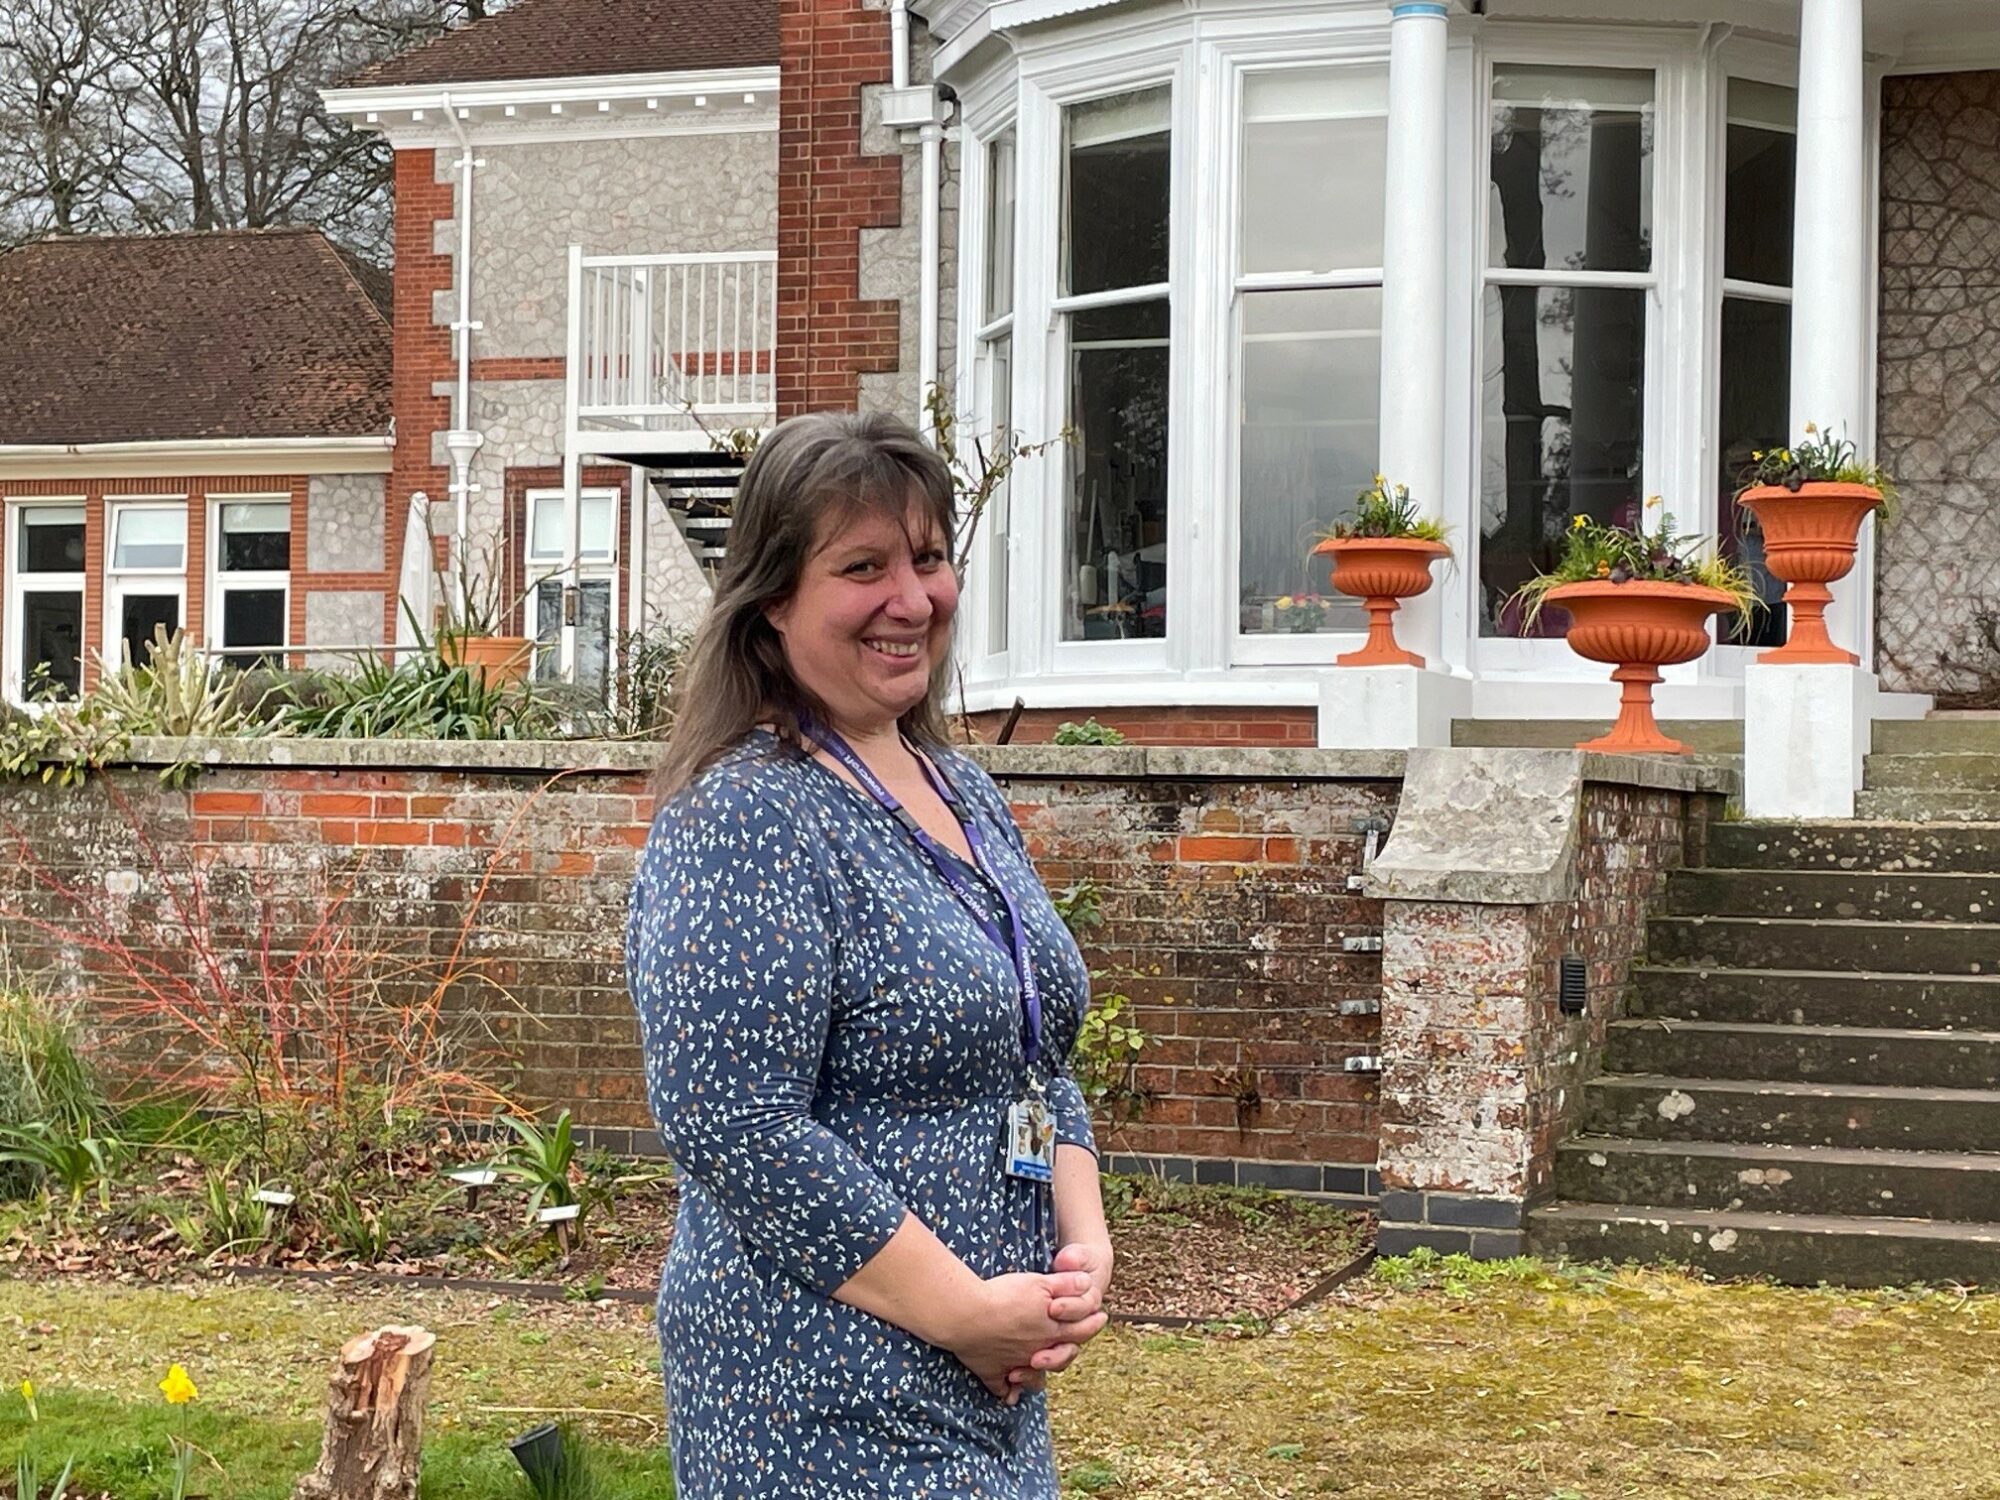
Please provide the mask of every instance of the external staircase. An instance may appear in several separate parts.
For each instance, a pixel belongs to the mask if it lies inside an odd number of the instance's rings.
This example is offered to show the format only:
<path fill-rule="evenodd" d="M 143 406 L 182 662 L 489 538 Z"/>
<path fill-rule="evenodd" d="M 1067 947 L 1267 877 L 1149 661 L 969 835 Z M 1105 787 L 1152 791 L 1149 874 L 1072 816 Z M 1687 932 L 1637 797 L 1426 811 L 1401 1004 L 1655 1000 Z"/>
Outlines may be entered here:
<path fill-rule="evenodd" d="M 1857 822 L 1812 824 L 1728 823 L 1712 829 L 1708 866 L 1673 874 L 1663 913 L 1649 922 L 1644 962 L 1635 967 L 1627 1012 L 1611 1024 L 1602 1074 L 1584 1087 L 1579 1132 L 1559 1148 L 1555 1201 L 1531 1213 L 1531 1242 L 1544 1253 L 1689 1262 L 1718 1273 L 1866 1285 L 1928 1280 L 2000 1285 L 2000 720 L 1880 723 Z"/>

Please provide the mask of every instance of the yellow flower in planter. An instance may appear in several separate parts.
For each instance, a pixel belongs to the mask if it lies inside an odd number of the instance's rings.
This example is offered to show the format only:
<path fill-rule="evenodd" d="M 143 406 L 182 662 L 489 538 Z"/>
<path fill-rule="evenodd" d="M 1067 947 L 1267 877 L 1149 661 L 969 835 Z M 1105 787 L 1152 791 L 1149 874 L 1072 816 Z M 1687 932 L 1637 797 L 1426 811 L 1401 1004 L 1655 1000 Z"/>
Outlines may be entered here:
<path fill-rule="evenodd" d="M 176 1363 L 170 1367 L 167 1377 L 158 1384 L 168 1404 L 183 1405 L 198 1398 L 198 1391 L 194 1383 L 180 1364 Z"/>
<path fill-rule="evenodd" d="M 1286 595 L 1278 598 L 1275 602 L 1275 608 L 1280 611 L 1289 611 L 1295 603 L 1291 595 Z"/>
<path fill-rule="evenodd" d="M 1807 435 L 1815 435 L 1818 431 L 1816 423 L 1810 421 L 1805 424 L 1804 430 Z"/>
<path fill-rule="evenodd" d="M 1581 514 L 1573 517 L 1571 530 L 1576 531 L 1582 531 L 1589 523 L 1589 518 Z"/>

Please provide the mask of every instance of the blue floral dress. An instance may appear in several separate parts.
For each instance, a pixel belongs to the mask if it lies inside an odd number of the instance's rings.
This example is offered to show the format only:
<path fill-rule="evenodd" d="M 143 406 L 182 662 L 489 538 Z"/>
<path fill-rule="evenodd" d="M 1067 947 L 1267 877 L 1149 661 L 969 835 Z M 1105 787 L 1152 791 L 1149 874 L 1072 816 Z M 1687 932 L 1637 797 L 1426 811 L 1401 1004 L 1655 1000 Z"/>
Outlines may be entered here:
<path fill-rule="evenodd" d="M 759 730 L 659 811 L 632 892 L 625 964 L 643 1035 L 651 1107 L 683 1180 L 678 1222 L 661 1281 L 659 1323 L 674 1463 L 680 1500 L 807 1496 L 843 1500 L 914 1496 L 1052 1500 L 1058 1492 L 1044 1395 L 1004 1405 L 950 1353 L 831 1297 L 914 1213 L 980 1276 L 1048 1269 L 1055 1249 L 1051 1189 L 1005 1175 L 1000 1164 L 1004 1117 L 1023 1080 L 1022 1014 L 1014 969 L 890 813 L 824 766 Z M 1066 1058 L 1088 1003 L 1088 971 L 1029 862 L 1004 797 L 966 757 L 939 753 L 932 758 L 987 837 L 988 861 L 1022 910 L 1044 996 L 1044 1057 Z M 1063 1070 L 1048 1085 L 1061 1141 L 1094 1148 L 1082 1094 Z M 975 876 L 990 921 L 1005 931 L 1004 903 Z"/>

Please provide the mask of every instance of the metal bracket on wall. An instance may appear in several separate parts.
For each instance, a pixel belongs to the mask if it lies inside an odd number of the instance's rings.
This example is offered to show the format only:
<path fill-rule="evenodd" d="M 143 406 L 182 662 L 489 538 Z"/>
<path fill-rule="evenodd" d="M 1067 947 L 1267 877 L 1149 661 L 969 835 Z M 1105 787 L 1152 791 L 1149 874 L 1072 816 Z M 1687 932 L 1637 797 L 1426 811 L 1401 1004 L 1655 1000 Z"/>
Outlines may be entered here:
<path fill-rule="evenodd" d="M 1348 1057 L 1345 1061 L 1345 1071 L 1351 1073 L 1379 1073 L 1383 1071 L 1383 1060 L 1379 1054 L 1366 1054 Z"/>
<path fill-rule="evenodd" d="M 1342 940 L 1343 951 L 1349 953 L 1362 953 L 1381 952 L 1383 948 L 1383 939 L 1380 935 L 1344 936 Z"/>
<path fill-rule="evenodd" d="M 1389 821 L 1380 815 L 1356 820 L 1355 827 L 1365 836 L 1362 864 L 1363 871 L 1371 864 L 1379 851 L 1380 845 L 1390 826 Z M 1361 872 L 1354 872 L 1347 877 L 1346 886 L 1348 890 L 1355 891 L 1363 888 L 1365 878 Z"/>
<path fill-rule="evenodd" d="M 1344 1017 L 1379 1015 L 1382 1009 L 1379 999 L 1356 999 L 1340 1002 L 1337 1012 Z"/>

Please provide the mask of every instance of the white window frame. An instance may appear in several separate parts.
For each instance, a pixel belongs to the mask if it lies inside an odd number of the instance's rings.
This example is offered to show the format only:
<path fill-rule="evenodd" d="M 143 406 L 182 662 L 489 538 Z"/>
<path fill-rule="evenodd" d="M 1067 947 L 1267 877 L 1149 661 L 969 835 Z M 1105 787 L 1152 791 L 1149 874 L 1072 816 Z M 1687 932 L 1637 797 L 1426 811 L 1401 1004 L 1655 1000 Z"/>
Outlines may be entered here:
<path fill-rule="evenodd" d="M 177 602 L 176 631 L 185 630 L 187 617 L 187 564 L 188 556 L 187 495 L 142 495 L 105 496 L 104 593 L 102 616 L 101 651 L 106 660 L 115 664 L 120 657 L 110 647 L 122 642 L 122 611 L 127 594 L 154 596 L 173 595 Z M 119 519 L 127 513 L 157 510 L 178 515 L 182 523 L 181 562 L 178 568 L 117 568 L 116 549 Z"/>
<path fill-rule="evenodd" d="M 21 566 L 21 514 L 33 509 L 77 509 L 83 511 L 87 539 L 89 518 L 86 494 L 56 496 L 7 497 L 4 504 L 5 601 L 4 656 L 0 656 L 0 689 L 9 704 L 27 709 L 20 653 L 23 636 L 24 595 L 29 591 L 50 592 L 73 590 L 79 594 L 78 623 L 81 642 L 88 608 L 87 570 L 64 573 L 26 573 Z"/>
<path fill-rule="evenodd" d="M 958 444 L 970 464 L 973 441 L 984 444 L 989 455 L 1027 440 L 1014 420 L 1015 310 L 1020 294 L 1021 259 L 1018 252 L 1022 181 L 1020 138 L 1014 113 L 1009 109 L 964 138 L 961 154 L 960 223 L 973 248 L 960 298 L 960 327 L 974 330 L 961 365 Z M 1012 579 L 1025 560 L 1016 552 L 1018 476 L 1010 476 L 995 492 L 979 522 L 963 583 L 969 683 L 978 684 L 1007 678 L 1022 620 Z M 1005 312 L 988 320 L 985 303 L 986 283 L 995 252 L 991 211 L 992 151 L 1002 138 L 1011 136 L 1014 148 L 1014 278 Z M 1004 393 L 996 387 L 997 349 L 1007 344 L 1009 378 Z M 996 608 L 1006 610 L 1008 630 L 1003 639 L 994 630 Z M 1003 432 L 996 424 L 996 413 L 1004 406 L 1008 419 Z"/>
<path fill-rule="evenodd" d="M 1226 492 L 1232 501 L 1221 520 L 1226 529 L 1225 572 L 1213 585 L 1224 605 L 1222 661 L 1236 666 L 1330 665 L 1337 654 L 1359 646 L 1365 630 L 1299 634 L 1244 632 L 1240 627 L 1242 539 L 1242 460 L 1243 324 L 1245 294 L 1261 292 L 1382 288 L 1383 267 L 1345 267 L 1318 273 L 1245 272 L 1242 262 L 1242 179 L 1244 90 L 1250 75 L 1289 71 L 1319 71 L 1337 67 L 1388 73 L 1386 37 L 1380 47 L 1365 44 L 1331 55 L 1322 47 L 1297 56 L 1275 55 L 1235 56 L 1226 73 L 1229 84 L 1226 109 L 1229 148 L 1222 166 L 1227 177 L 1224 257 L 1228 276 L 1225 362 L 1217 367 L 1228 370 L 1227 427 L 1218 435 L 1217 450 L 1226 458 Z M 1348 497 L 1331 496 L 1328 505 L 1336 507 Z"/>
<path fill-rule="evenodd" d="M 531 672 L 540 665 L 541 647 L 538 643 L 538 593 L 543 582 L 564 577 L 561 554 L 537 554 L 534 550 L 536 506 L 541 502 L 564 503 L 564 490 L 560 487 L 535 487 L 525 491 L 521 545 L 524 591 L 521 597 L 522 633 L 530 642 Z M 617 487 L 589 486 L 579 491 L 579 506 L 588 499 L 608 499 L 611 509 L 610 549 L 607 558 L 587 559 L 579 556 L 572 583 L 608 581 L 610 586 L 609 615 L 610 651 L 615 655 L 621 615 L 621 586 L 619 581 L 621 497 Z M 608 664 L 608 671 L 615 677 L 616 660 Z M 546 648 L 559 651 L 559 641 Z"/>
<path fill-rule="evenodd" d="M 1705 423 L 1706 362 L 1700 339 L 1667 338 L 1670 322 L 1678 333 L 1703 278 L 1693 248 L 1707 245 L 1700 200 L 1690 201 L 1685 184 L 1702 181 L 1702 130 L 1689 127 L 1707 105 L 1694 39 L 1621 29 L 1611 30 L 1523 22 L 1491 26 L 1479 65 L 1474 109 L 1480 146 L 1471 185 L 1477 196 L 1474 264 L 1478 278 L 1470 315 L 1470 461 L 1461 560 L 1466 628 L 1475 673 L 1483 677 L 1517 673 L 1542 678 L 1599 679 L 1601 668 L 1576 656 L 1561 638 L 1521 639 L 1482 636 L 1478 623 L 1483 538 L 1480 525 L 1484 395 L 1479 367 L 1486 289 L 1501 285 L 1631 288 L 1646 293 L 1645 371 L 1642 404 L 1640 495 L 1706 494 L 1692 486 Z M 1489 137 L 1495 68 L 1512 65 L 1653 72 L 1652 268 L 1644 272 L 1591 272 L 1562 269 L 1512 270 L 1491 264 L 1493 233 L 1489 180 L 1484 154 Z M 1667 669 L 1669 680 L 1693 676 L 1698 664 Z M 1681 510 L 1675 518 L 1692 531 L 1700 518 Z"/>
<path fill-rule="evenodd" d="M 225 570 L 222 566 L 223 537 L 222 512 L 225 506 L 241 504 L 284 504 L 290 533 L 291 495 L 286 492 L 214 493 L 206 497 L 204 609 L 204 638 L 211 660 L 222 660 L 226 651 L 235 653 L 264 652 L 287 665 L 297 646 L 290 639 L 292 579 L 296 566 L 283 572 L 275 570 Z M 241 591 L 266 591 L 276 589 L 284 591 L 281 640 L 275 644 L 226 648 L 223 643 L 226 594 Z M 288 549 L 288 560 L 296 564 L 296 559 Z"/>
<path fill-rule="evenodd" d="M 1793 287 L 1736 281 L 1725 277 L 1728 103 L 1729 85 L 1734 78 L 1797 90 L 1797 53 L 1765 44 L 1732 39 L 1718 52 L 1710 81 L 1708 121 L 1710 136 L 1707 169 L 1710 175 L 1707 210 L 1711 227 L 1704 268 L 1709 285 L 1703 392 L 1705 412 L 1701 454 L 1711 477 L 1719 468 L 1722 321 L 1725 301 L 1734 298 L 1792 306 Z M 1718 643 L 1711 653 L 1711 668 L 1718 674 L 1737 678 L 1763 648 Z M 1701 528 L 1719 537 L 1733 519 L 1724 517 L 1720 494 L 1711 494 Z M 1877 148 L 1871 119 L 1869 153 L 1872 160 Z M 1875 361 L 1869 360 L 1871 384 Z"/>

